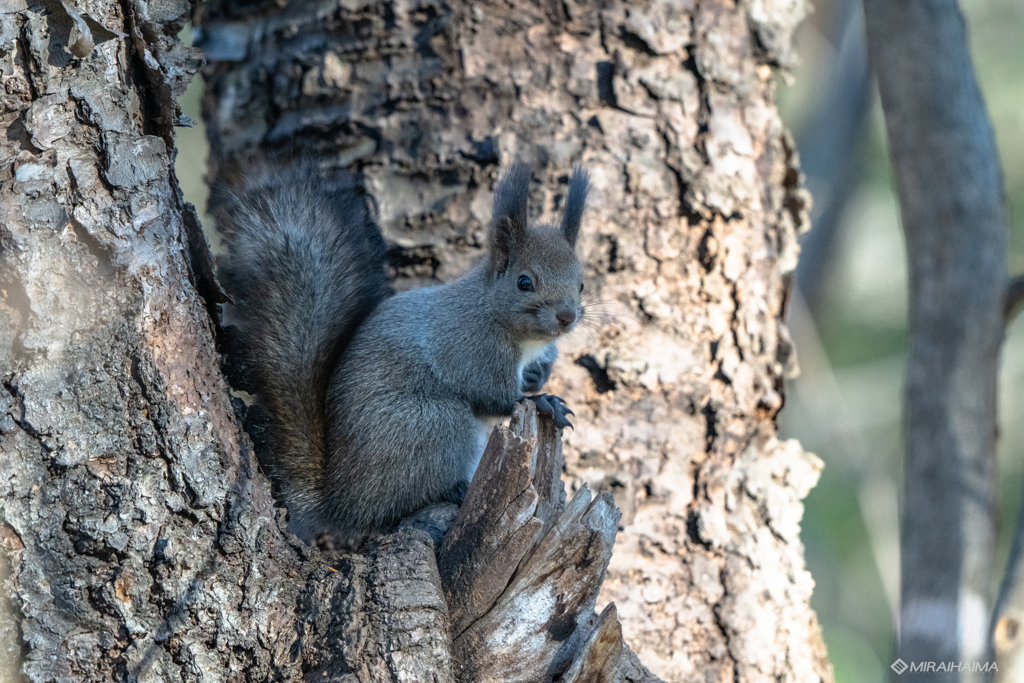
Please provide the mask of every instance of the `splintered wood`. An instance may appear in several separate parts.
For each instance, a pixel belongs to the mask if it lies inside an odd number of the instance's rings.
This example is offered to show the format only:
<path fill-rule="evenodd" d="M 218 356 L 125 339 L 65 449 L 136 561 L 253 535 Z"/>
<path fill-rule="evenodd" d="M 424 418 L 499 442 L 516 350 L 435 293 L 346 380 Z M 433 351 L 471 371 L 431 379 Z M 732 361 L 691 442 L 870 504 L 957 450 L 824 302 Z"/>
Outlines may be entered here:
<path fill-rule="evenodd" d="M 509 428 L 494 429 L 465 501 L 438 552 L 438 566 L 449 611 L 456 681 L 551 681 L 557 676 L 574 681 L 658 681 L 636 661 L 622 640 L 621 629 L 612 605 L 598 618 L 593 611 L 611 555 L 621 515 L 608 492 L 594 497 L 584 485 L 568 503 L 560 476 L 562 469 L 561 438 L 550 418 L 538 416 L 535 405 L 528 402 L 517 407 Z"/>

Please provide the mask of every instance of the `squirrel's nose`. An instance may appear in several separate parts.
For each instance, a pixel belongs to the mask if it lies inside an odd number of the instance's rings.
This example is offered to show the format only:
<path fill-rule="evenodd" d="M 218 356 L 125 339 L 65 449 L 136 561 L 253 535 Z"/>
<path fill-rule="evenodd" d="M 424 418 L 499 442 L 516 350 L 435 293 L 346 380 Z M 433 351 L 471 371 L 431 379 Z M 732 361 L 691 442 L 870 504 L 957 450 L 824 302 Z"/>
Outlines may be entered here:
<path fill-rule="evenodd" d="M 567 309 L 560 311 L 556 314 L 556 318 L 563 327 L 566 327 L 574 322 L 576 318 L 576 312 Z"/>

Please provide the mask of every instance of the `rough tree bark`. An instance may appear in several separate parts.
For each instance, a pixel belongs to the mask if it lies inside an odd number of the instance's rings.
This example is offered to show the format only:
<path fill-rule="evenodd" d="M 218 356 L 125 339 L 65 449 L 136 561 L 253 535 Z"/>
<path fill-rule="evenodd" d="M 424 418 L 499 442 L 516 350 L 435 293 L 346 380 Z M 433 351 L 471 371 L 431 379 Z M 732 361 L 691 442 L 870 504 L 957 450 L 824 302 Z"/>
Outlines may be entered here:
<path fill-rule="evenodd" d="M 175 38 L 187 17 L 188 4 L 103 3 L 68 9 L 59 3 L 27 5 L 16 0 L 0 12 L 3 97 L 2 175 L 0 179 L 0 473 L 3 609 L 1 669 L 12 680 L 50 681 L 295 679 L 322 660 L 372 661 L 373 648 L 335 652 L 325 645 L 339 627 L 320 615 L 331 615 L 332 601 L 348 601 L 347 612 L 364 621 L 370 644 L 424 625 L 388 622 L 402 588 L 373 553 L 331 571 L 322 559 L 280 531 L 267 482 L 256 470 L 218 368 L 210 321 L 199 291 L 216 298 L 194 211 L 182 203 L 170 170 L 177 95 L 199 63 Z M 446 609 L 432 560 L 433 542 L 421 531 L 387 540 L 401 547 L 408 579 L 433 580 L 434 601 L 422 600 L 403 615 L 421 619 L 443 642 Z M 430 654 L 430 638 L 416 643 Z"/>
<path fill-rule="evenodd" d="M 210 60 L 204 106 L 210 137 L 214 195 L 252 167 L 292 164 L 311 155 L 326 169 L 352 168 L 375 197 L 402 287 L 445 280 L 459 273 L 482 249 L 493 187 L 500 165 L 518 155 L 538 169 L 530 204 L 547 213 L 558 211 L 571 165 L 581 159 L 591 171 L 595 195 L 580 243 L 590 266 L 586 285 L 598 301 L 590 307 L 595 329 L 578 332 L 565 343 L 551 389 L 567 398 L 577 413 L 577 431 L 566 436 L 566 476 L 572 487 L 612 492 L 624 518 L 600 604 L 615 600 L 626 639 L 647 665 L 667 680 L 827 680 L 832 677 L 809 600 L 812 587 L 798 539 L 801 499 L 816 480 L 821 463 L 794 444 L 777 441 L 774 419 L 783 402 L 781 381 L 794 360 L 782 319 L 789 277 L 797 261 L 796 234 L 807 227 L 807 204 L 791 142 L 776 113 L 772 69 L 791 63 L 790 34 L 806 9 L 800 1 L 606 2 L 378 2 L 311 0 L 287 4 L 210 2 L 201 21 L 201 44 Z"/>
<path fill-rule="evenodd" d="M 866 0 L 864 5 L 870 58 L 878 81 L 897 181 L 910 270 L 909 336 L 904 423 L 905 454 L 903 520 L 901 539 L 901 599 L 898 656 L 907 662 L 979 662 L 985 658 L 993 543 L 997 371 L 1006 291 L 1006 228 L 1002 200 L 1002 179 L 994 135 L 974 73 L 963 19 L 956 0 L 943 0 L 925 4 Z M 976 680 L 981 676 L 953 671 L 926 674 L 928 680 Z"/>

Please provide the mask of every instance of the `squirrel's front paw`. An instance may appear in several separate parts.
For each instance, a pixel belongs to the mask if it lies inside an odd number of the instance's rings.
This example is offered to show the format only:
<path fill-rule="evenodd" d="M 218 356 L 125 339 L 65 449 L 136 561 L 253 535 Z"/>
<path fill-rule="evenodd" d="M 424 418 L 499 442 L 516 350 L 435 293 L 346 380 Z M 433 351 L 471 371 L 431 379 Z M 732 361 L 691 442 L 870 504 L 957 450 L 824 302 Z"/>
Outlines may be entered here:
<path fill-rule="evenodd" d="M 522 392 L 535 392 L 540 390 L 546 382 L 550 374 L 552 367 L 551 363 L 534 362 L 526 367 L 523 371 L 522 376 Z"/>
<path fill-rule="evenodd" d="M 574 428 L 571 422 L 567 419 L 566 415 L 574 415 L 574 412 L 568 408 L 564 400 L 556 395 L 546 394 L 536 394 L 538 395 L 526 396 L 525 398 L 534 402 L 539 412 L 551 416 L 557 426 L 562 428 L 567 427 Z"/>

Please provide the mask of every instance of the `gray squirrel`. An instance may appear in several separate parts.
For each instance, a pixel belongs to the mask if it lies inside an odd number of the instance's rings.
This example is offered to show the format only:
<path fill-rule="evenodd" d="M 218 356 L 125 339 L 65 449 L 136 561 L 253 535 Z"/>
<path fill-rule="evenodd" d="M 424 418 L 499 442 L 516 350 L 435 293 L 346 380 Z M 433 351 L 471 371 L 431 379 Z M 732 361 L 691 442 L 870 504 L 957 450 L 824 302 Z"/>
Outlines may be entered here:
<path fill-rule="evenodd" d="M 392 294 L 385 273 L 386 245 L 363 194 L 350 182 L 328 182 L 306 168 L 298 177 L 248 189 L 235 198 L 227 257 L 220 274 L 234 304 L 240 362 L 268 417 L 267 440 L 270 475 L 289 514 L 289 529 L 308 542 L 323 531 L 348 540 L 392 525 L 428 504 L 443 501 L 461 503 L 496 419 L 508 416 L 526 393 L 542 389 L 557 355 L 553 340 L 573 329 L 582 316 L 582 266 L 574 251 L 588 194 L 588 176 L 579 166 L 571 176 L 561 226 L 527 225 L 527 198 L 531 176 L 528 166 L 516 161 L 496 185 L 487 256 L 463 275 L 445 284 Z M 528 396 L 562 428 L 572 413 L 558 396 Z"/>

